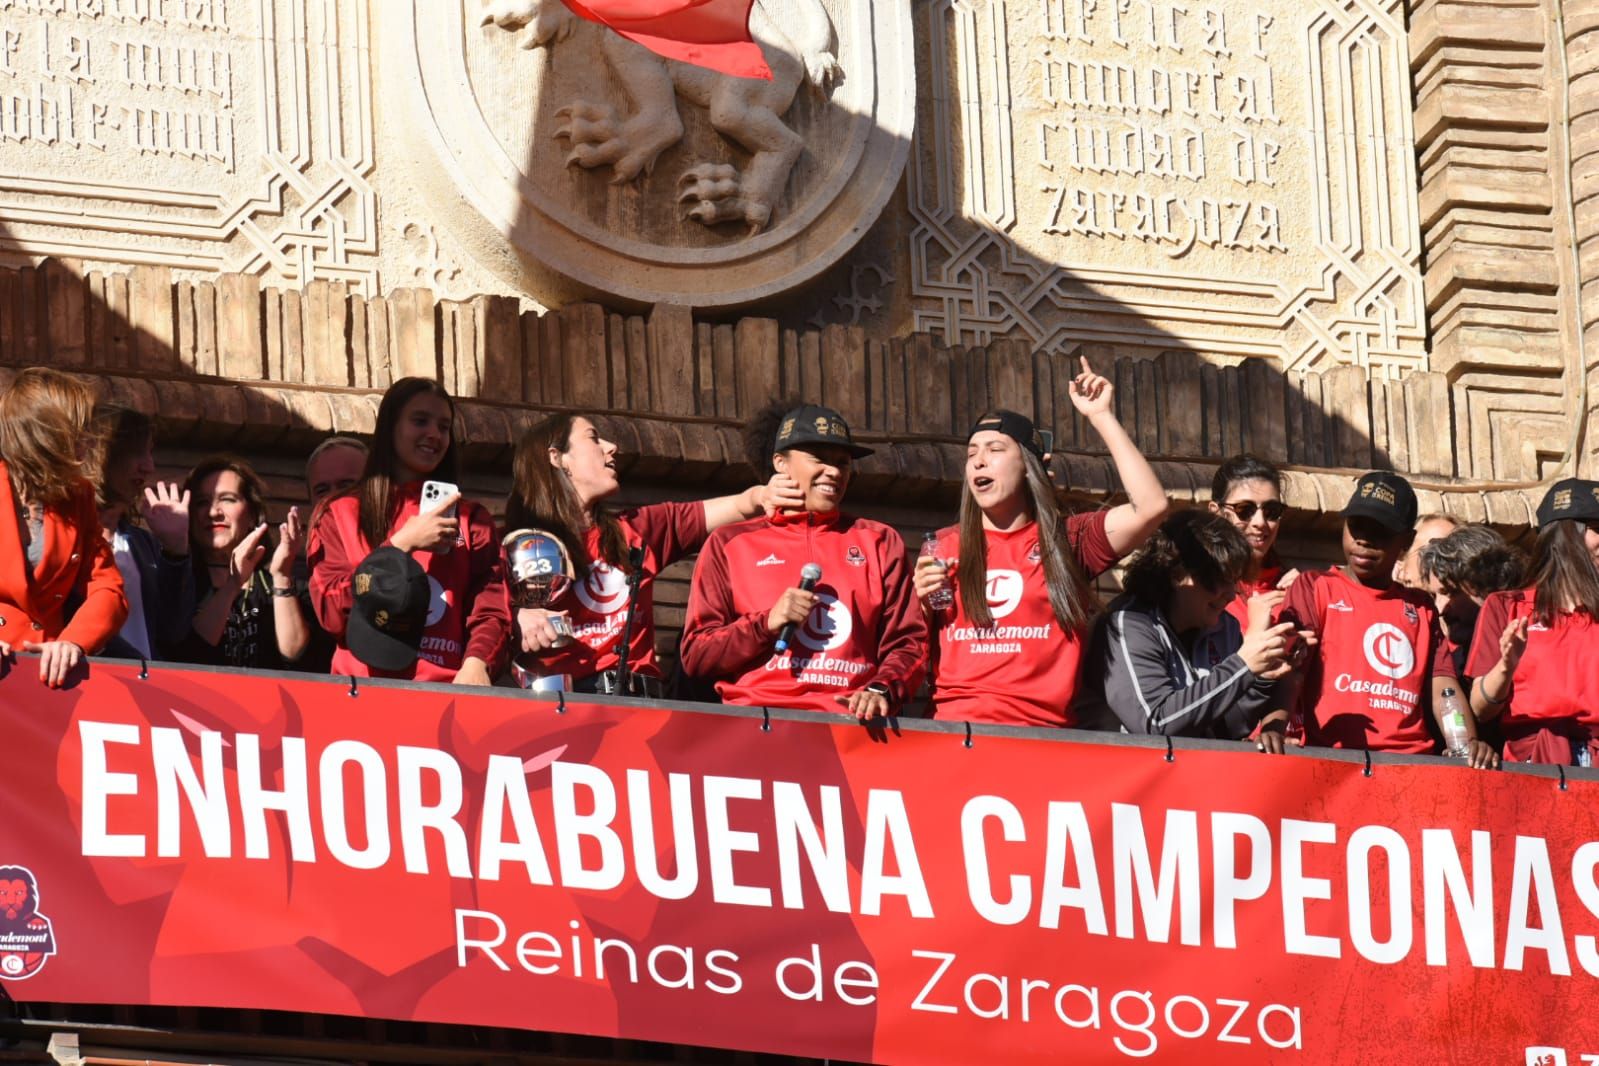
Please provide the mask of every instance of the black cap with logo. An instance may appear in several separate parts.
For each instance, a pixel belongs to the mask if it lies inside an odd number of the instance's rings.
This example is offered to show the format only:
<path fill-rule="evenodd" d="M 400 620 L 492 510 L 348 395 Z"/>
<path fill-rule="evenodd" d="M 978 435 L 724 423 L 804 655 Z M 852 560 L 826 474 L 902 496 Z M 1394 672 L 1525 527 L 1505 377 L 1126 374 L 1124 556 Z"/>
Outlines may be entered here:
<path fill-rule="evenodd" d="M 787 412 L 780 423 L 774 447 L 775 452 L 811 445 L 824 445 L 839 448 L 856 458 L 873 454 L 873 449 L 855 444 L 849 426 L 837 411 L 821 405 L 804 405 Z"/>
<path fill-rule="evenodd" d="M 358 566 L 352 578 L 353 605 L 347 625 L 346 642 L 351 652 L 368 667 L 388 673 L 399 673 L 409 670 L 415 663 L 428 616 L 431 598 L 430 583 L 423 569 L 410 555 L 394 547 L 381 547 L 372 552 Z"/>
<path fill-rule="evenodd" d="M 1408 481 L 1399 475 L 1388 471 L 1375 471 L 1362 476 L 1356 484 L 1355 490 L 1343 511 L 1344 517 L 1367 517 L 1394 533 L 1408 532 L 1414 527 L 1418 514 L 1418 504 L 1414 491 Z"/>
<path fill-rule="evenodd" d="M 1599 482 L 1576 478 L 1568 478 L 1557 482 L 1550 488 L 1538 506 L 1536 514 L 1537 522 L 1540 527 L 1546 526 L 1555 521 L 1567 519 L 1581 521 L 1599 519 Z"/>

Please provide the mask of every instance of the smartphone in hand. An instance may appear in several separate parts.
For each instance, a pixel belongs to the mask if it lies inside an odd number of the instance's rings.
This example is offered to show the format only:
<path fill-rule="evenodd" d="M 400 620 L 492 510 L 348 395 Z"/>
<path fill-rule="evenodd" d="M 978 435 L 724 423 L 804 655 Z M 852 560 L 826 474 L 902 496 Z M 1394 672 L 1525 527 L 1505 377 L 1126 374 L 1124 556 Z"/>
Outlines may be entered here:
<path fill-rule="evenodd" d="M 428 480 L 423 485 L 420 496 L 419 509 L 422 514 L 438 512 L 448 517 L 455 517 L 457 510 L 457 502 L 445 502 L 458 495 L 460 489 L 454 484 L 440 481 Z M 455 541 L 456 545 L 465 544 L 464 531 L 458 530 Z M 439 549 L 442 553 L 449 551 L 451 545 L 445 544 Z"/>

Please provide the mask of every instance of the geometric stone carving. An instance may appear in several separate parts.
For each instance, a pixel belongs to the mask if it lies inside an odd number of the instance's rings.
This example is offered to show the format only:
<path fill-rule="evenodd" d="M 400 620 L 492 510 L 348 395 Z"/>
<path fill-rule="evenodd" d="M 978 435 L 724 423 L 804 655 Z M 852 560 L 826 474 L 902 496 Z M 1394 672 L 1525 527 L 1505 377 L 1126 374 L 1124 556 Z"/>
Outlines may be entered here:
<path fill-rule="evenodd" d="M 1266 5 L 1236 0 L 916 0 L 927 56 L 909 194 L 914 226 L 911 255 L 914 324 L 956 343 L 1019 335 L 1046 349 L 1093 340 L 1155 349 L 1183 346 L 1219 356 L 1273 356 L 1290 372 L 1356 364 L 1384 377 L 1427 367 L 1406 33 L 1403 0 L 1293 0 Z"/>
<path fill-rule="evenodd" d="M 496 0 L 486 8 L 470 1 L 417 3 L 382 20 L 385 95 L 402 102 L 416 180 L 449 187 L 440 217 L 509 284 L 526 290 L 551 270 L 585 289 L 633 301 L 731 307 L 785 291 L 822 272 L 855 244 L 890 198 L 903 169 L 914 119 L 914 52 L 904 0 L 758 0 L 750 25 L 773 71 L 773 80 L 738 79 L 663 59 L 605 28 L 573 17 L 558 0 Z"/>
<path fill-rule="evenodd" d="M 0 251 L 266 275 L 293 285 L 331 279 L 368 293 L 376 282 L 377 204 L 368 178 L 374 166 L 367 4 L 362 0 L 191 0 L 185 3 L 6 3 L 0 40 Z"/>

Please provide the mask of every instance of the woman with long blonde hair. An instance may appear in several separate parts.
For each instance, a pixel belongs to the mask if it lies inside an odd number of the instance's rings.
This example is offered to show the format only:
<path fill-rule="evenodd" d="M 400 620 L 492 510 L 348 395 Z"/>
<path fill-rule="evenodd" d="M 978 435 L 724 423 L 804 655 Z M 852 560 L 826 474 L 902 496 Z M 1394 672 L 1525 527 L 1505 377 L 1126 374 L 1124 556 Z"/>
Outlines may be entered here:
<path fill-rule="evenodd" d="M 88 446 L 95 397 L 79 380 L 46 368 L 27 368 L 0 397 L 0 503 L 0 656 L 19 651 L 40 653 L 40 680 L 58 688 L 87 653 L 98 652 L 121 628 L 128 611 L 121 577 L 100 526 Z M 68 604 L 77 605 L 69 621 L 66 616 Z"/>

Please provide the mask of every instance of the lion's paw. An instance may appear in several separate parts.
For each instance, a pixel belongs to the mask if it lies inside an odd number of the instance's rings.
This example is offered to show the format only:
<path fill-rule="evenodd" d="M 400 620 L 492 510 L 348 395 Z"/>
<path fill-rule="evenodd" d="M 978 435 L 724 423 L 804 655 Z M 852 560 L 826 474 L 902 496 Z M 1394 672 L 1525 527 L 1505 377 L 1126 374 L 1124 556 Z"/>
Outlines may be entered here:
<path fill-rule="evenodd" d="M 687 206 L 684 217 L 708 225 L 731 221 L 744 221 L 752 235 L 764 228 L 771 218 L 771 205 L 744 197 L 740 173 L 733 165 L 722 163 L 704 163 L 686 170 L 678 179 L 678 202 Z"/>

